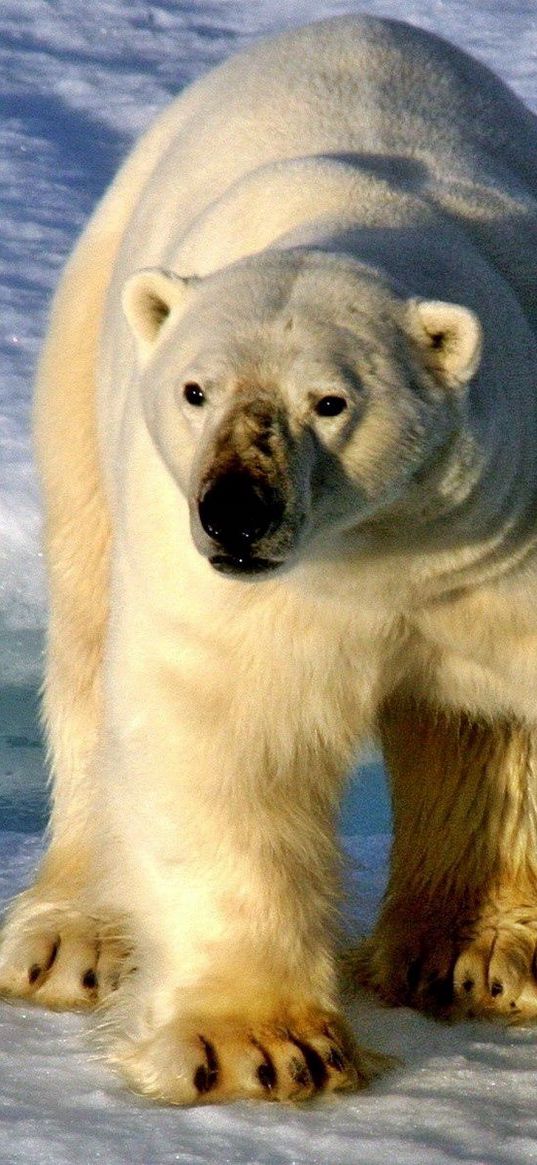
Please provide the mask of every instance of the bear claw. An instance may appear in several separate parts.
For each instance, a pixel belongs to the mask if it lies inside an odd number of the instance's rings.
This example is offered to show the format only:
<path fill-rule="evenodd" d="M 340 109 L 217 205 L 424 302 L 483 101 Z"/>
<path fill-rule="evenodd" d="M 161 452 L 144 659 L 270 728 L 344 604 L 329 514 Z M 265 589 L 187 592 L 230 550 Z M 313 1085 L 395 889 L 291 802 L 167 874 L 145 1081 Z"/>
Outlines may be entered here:
<path fill-rule="evenodd" d="M 217 1102 L 240 1098 L 254 1098 L 284 1101 L 301 1101 L 326 1092 L 358 1089 L 385 1067 L 393 1066 L 387 1059 L 357 1050 L 342 1029 L 341 1043 L 328 1035 L 326 1025 L 304 1024 L 304 1030 L 290 1030 L 279 1023 L 261 1023 L 258 1034 L 249 1023 L 223 1018 L 211 1021 L 211 1028 L 202 1035 L 184 1018 L 166 1025 L 141 1044 L 128 1044 L 117 1049 L 112 1061 L 122 1069 L 133 1087 L 159 1099 L 178 1104 Z M 200 1050 L 205 1060 L 200 1063 Z"/>

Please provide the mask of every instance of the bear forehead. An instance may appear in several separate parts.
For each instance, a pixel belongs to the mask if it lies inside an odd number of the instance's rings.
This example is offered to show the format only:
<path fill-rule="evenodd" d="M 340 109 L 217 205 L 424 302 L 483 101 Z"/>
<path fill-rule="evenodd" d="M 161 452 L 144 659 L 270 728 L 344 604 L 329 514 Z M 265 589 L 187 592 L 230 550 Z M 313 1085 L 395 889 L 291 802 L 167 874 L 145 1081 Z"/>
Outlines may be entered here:
<path fill-rule="evenodd" d="M 377 271 L 357 261 L 314 251 L 303 251 L 299 248 L 287 254 L 276 252 L 252 256 L 197 281 L 197 310 L 221 316 L 223 320 L 231 319 L 235 328 L 241 320 L 258 316 L 268 319 L 299 315 L 305 312 L 311 323 L 329 318 L 331 314 L 374 316 L 389 313 L 398 297 Z"/>
<path fill-rule="evenodd" d="M 271 316 L 243 318 L 239 322 L 229 321 L 229 326 L 208 328 L 203 313 L 191 312 L 191 319 L 184 319 L 180 334 L 169 336 L 167 351 L 162 353 L 164 369 L 178 359 L 188 372 L 189 378 L 224 383 L 238 391 L 253 384 L 268 388 L 299 383 L 328 387 L 342 381 L 352 384 L 357 377 L 389 379 L 389 369 L 401 363 L 396 336 L 376 336 L 376 329 L 367 328 L 367 320 L 351 320 L 352 328 L 343 320 L 332 321 L 318 318 L 288 306 Z"/>
<path fill-rule="evenodd" d="M 199 280 L 195 292 L 176 325 L 175 337 L 192 352 L 209 359 L 258 364 L 262 359 L 285 364 L 298 361 L 331 369 L 361 360 L 370 368 L 376 365 L 378 356 L 394 355 L 400 346 L 401 301 L 369 273 L 355 272 L 342 265 L 299 262 L 293 265 L 270 258 L 270 262 L 244 263 Z"/>

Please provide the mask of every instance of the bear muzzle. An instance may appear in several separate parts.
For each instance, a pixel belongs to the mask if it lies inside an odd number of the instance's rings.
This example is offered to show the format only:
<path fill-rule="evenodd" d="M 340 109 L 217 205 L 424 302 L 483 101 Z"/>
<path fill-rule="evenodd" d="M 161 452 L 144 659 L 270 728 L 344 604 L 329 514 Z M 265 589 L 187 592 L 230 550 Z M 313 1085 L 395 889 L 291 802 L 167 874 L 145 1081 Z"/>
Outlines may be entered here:
<path fill-rule="evenodd" d="M 198 501 L 198 513 L 201 526 L 215 545 L 215 553 L 209 555 L 210 564 L 221 573 L 240 574 L 258 574 L 275 568 L 280 565 L 280 559 L 270 557 L 270 536 L 278 530 L 285 514 L 285 502 L 280 492 L 264 479 L 260 478 L 245 470 L 228 470 L 209 482 Z"/>

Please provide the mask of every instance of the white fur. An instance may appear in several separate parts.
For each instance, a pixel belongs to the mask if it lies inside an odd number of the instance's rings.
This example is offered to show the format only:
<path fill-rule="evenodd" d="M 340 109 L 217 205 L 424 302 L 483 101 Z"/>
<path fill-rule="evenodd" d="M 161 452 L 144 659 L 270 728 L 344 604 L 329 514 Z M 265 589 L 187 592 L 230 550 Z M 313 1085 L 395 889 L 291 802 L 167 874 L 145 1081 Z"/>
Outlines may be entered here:
<path fill-rule="evenodd" d="M 195 1100 L 200 1034 L 216 1046 L 220 1072 L 214 1096 L 263 1094 L 251 1048 L 268 1045 L 275 1060 L 286 1054 L 286 1029 L 319 1049 L 337 1007 L 333 914 L 338 888 L 335 818 L 344 776 L 384 702 L 396 691 L 473 715 L 534 721 L 537 680 L 535 528 L 537 211 L 534 196 L 537 132 L 534 120 L 486 69 L 434 38 L 393 22 L 343 17 L 255 46 L 188 90 L 145 136 L 101 203 L 71 260 L 56 299 L 37 390 L 36 440 L 46 499 L 52 606 L 46 708 L 55 778 L 51 852 L 38 883 L 12 915 L 4 948 L 2 983 L 12 993 L 28 994 L 29 918 L 50 906 L 49 965 L 31 989 L 53 997 L 53 943 L 61 904 L 91 914 L 102 947 L 113 918 L 136 966 L 109 1001 L 111 1053 L 137 1087 L 175 1101 Z M 279 484 L 286 482 L 286 517 L 267 548 L 283 565 L 268 577 L 222 577 L 208 561 L 214 549 L 197 513 L 203 484 L 230 451 L 260 468 L 250 435 L 261 407 L 272 417 Z M 329 1087 L 347 1086 L 371 1069 L 349 1051 L 345 1075 L 329 1074 Z M 341 417 L 318 417 L 315 402 L 336 392 L 346 399 Z M 185 382 L 202 383 L 207 403 L 196 409 L 182 395 Z M 279 1095 L 300 1094 L 300 1087 L 282 1083 Z"/>

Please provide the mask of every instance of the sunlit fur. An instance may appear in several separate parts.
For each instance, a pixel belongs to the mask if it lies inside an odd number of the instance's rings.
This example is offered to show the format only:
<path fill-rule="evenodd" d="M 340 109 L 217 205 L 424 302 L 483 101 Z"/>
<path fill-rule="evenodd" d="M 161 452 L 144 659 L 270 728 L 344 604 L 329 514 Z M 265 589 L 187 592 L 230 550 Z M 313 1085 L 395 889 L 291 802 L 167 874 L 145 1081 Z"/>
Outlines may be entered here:
<path fill-rule="evenodd" d="M 104 1005 L 97 1025 L 107 1054 L 136 1089 L 177 1104 L 242 1096 L 307 1097 L 317 1090 L 358 1087 L 379 1070 L 380 1059 L 357 1048 L 340 1012 L 336 966 L 340 869 L 335 823 L 346 776 L 364 740 L 378 729 L 393 776 L 395 840 L 389 889 L 374 936 L 352 959 L 349 967 L 389 1001 L 437 1010 L 525 1016 L 537 1011 L 533 974 L 537 913 L 534 741 L 537 658 L 535 309 L 537 137 L 534 119 L 487 71 L 434 38 L 391 22 L 344 17 L 255 47 L 189 89 L 145 135 L 94 214 L 59 283 L 40 366 L 35 405 L 36 450 L 43 489 L 50 612 L 44 706 L 53 783 L 50 847 L 35 884 L 14 904 L 6 925 L 0 961 L 0 989 L 53 1007 Z M 199 518 L 199 500 L 210 484 L 237 467 L 282 496 L 283 517 L 259 539 L 258 554 L 271 572 L 221 575 L 211 564 L 216 545 Z M 346 399 L 341 415 L 323 419 L 315 402 L 336 392 Z M 188 382 L 203 386 L 203 407 L 190 404 L 182 389 Z"/>

